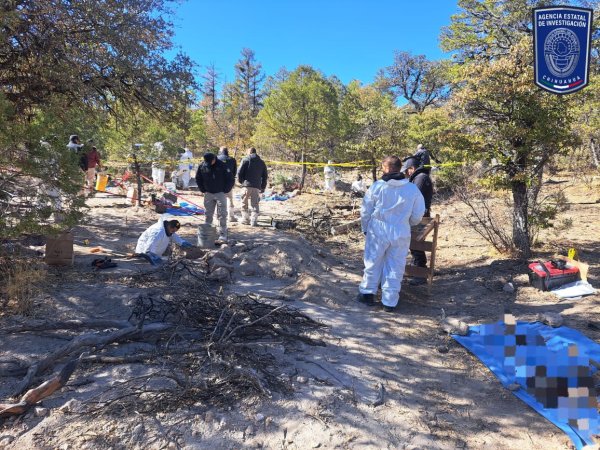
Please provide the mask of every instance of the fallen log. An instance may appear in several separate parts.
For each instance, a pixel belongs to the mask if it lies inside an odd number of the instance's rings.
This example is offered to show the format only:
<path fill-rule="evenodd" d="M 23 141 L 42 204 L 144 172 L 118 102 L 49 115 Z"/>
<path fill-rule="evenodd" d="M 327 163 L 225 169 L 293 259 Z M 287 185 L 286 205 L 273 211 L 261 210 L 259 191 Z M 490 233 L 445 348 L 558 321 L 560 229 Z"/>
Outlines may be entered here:
<path fill-rule="evenodd" d="M 132 324 L 126 320 L 89 319 L 82 320 L 78 319 L 63 321 L 51 322 L 43 320 L 31 320 L 22 324 L 5 327 L 0 330 L 0 334 L 8 334 L 35 331 L 66 330 L 99 329 L 124 328 L 132 326 Z"/>
<path fill-rule="evenodd" d="M 161 323 L 150 323 L 141 329 L 137 326 L 132 326 L 105 334 L 101 335 L 96 332 L 83 334 L 76 337 L 67 344 L 40 361 L 31 365 L 22 381 L 17 387 L 13 396 L 19 395 L 24 391 L 31 386 L 35 376 L 42 374 L 56 363 L 60 359 L 76 351 L 86 347 L 102 347 L 112 343 L 127 339 L 135 338 L 150 333 L 162 332 L 173 327 L 173 324 Z"/>
<path fill-rule="evenodd" d="M 62 387 L 66 384 L 77 367 L 79 362 L 79 358 L 75 358 L 67 363 L 57 375 L 46 381 L 36 388 L 30 390 L 25 393 L 18 403 L 10 404 L 0 403 L 0 417 L 24 414 L 30 408 Z"/>
<path fill-rule="evenodd" d="M 360 227 L 361 223 L 361 219 L 357 219 L 350 222 L 343 224 L 331 227 L 331 234 L 333 235 L 337 235 L 341 234 L 346 233 L 352 229 Z"/>

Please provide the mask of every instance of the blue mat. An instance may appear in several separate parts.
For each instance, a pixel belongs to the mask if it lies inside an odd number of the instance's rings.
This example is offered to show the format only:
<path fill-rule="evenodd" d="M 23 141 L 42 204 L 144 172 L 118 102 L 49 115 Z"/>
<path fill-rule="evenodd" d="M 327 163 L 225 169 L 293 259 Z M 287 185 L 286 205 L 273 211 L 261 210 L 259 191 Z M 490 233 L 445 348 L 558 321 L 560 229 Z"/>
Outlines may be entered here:
<path fill-rule="evenodd" d="M 204 209 L 197 207 L 186 202 L 180 202 L 177 204 L 181 207 L 177 208 L 167 208 L 165 213 L 175 216 L 203 215 L 206 211 Z"/>
<path fill-rule="evenodd" d="M 595 445 L 592 436 L 599 433 L 599 421 L 597 393 L 592 376 L 597 369 L 589 364 L 591 360 L 600 362 L 600 345 L 575 330 L 565 327 L 554 328 L 540 323 L 516 322 L 516 325 L 508 325 L 501 321 L 496 323 L 474 326 L 470 326 L 468 336 L 451 335 L 454 339 L 480 359 L 497 377 L 505 387 L 516 383 L 521 387 L 512 393 L 566 433 L 578 450 L 582 449 L 585 445 Z"/>

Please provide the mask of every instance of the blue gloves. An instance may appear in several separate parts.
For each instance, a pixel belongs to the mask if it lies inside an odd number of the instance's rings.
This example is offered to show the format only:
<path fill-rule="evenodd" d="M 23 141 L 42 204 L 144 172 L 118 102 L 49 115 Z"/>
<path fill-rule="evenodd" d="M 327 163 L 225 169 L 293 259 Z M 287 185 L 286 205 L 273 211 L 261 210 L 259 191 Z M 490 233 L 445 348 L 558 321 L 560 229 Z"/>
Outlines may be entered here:
<path fill-rule="evenodd" d="M 147 254 L 151 264 L 154 265 L 158 265 L 162 263 L 162 258 L 154 253 L 150 252 L 147 252 Z"/>
<path fill-rule="evenodd" d="M 186 248 L 190 248 L 194 246 L 190 243 L 186 241 L 182 241 L 184 242 L 181 245 L 181 247 L 185 249 Z"/>

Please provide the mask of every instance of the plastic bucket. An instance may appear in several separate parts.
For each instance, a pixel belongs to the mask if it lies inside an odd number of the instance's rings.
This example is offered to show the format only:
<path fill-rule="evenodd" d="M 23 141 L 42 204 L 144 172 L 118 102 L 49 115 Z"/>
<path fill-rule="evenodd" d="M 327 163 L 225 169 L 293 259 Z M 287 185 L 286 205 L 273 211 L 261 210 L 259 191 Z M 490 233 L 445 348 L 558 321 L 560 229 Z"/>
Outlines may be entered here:
<path fill-rule="evenodd" d="M 203 224 L 198 227 L 198 232 L 197 237 L 198 247 L 203 248 L 216 248 L 215 243 L 217 235 L 216 228 L 211 225 L 207 224 Z"/>
<path fill-rule="evenodd" d="M 97 177 L 97 179 L 95 189 L 96 191 L 103 192 L 105 191 L 108 181 L 108 175 L 100 174 Z"/>

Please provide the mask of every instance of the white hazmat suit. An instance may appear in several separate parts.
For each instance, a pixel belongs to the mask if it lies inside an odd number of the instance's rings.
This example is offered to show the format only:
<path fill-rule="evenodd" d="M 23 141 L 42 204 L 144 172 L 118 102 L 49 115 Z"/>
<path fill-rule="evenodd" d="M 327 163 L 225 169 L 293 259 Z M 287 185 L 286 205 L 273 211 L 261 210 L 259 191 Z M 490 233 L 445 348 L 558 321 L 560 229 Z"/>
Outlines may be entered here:
<path fill-rule="evenodd" d="M 155 159 L 152 164 L 152 178 L 155 183 L 161 185 L 164 183 L 165 175 L 165 168 L 163 159 L 164 155 L 164 146 L 162 142 L 157 142 L 153 144 L 154 155 Z"/>
<path fill-rule="evenodd" d="M 411 238 L 411 226 L 417 225 L 421 220 L 425 211 L 424 198 L 417 187 L 405 179 L 392 179 L 387 181 L 379 180 L 372 185 L 365 195 L 361 209 L 361 227 L 366 236 L 364 256 L 364 276 L 359 288 L 360 294 L 376 294 L 381 281 L 383 305 L 393 307 L 397 305 L 408 252 Z"/>
<path fill-rule="evenodd" d="M 334 168 L 329 165 L 334 163 L 332 161 L 328 161 L 328 165 L 324 166 L 324 179 L 325 181 L 324 186 L 324 190 L 330 192 L 335 190 L 336 173 Z"/>
<path fill-rule="evenodd" d="M 180 158 L 179 172 L 184 190 L 188 188 L 191 175 L 191 171 L 193 167 L 193 155 L 191 151 L 187 148 L 185 148 L 183 153 Z"/>
<path fill-rule="evenodd" d="M 160 257 L 164 254 L 170 242 L 174 242 L 178 245 L 183 245 L 186 241 L 175 233 L 168 237 L 165 229 L 164 222 L 173 218 L 171 216 L 163 215 L 157 222 L 145 230 L 139 238 L 136 246 L 135 253 L 144 253 L 153 254 Z"/>

